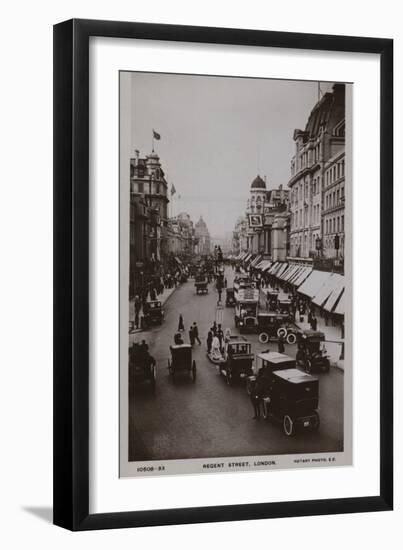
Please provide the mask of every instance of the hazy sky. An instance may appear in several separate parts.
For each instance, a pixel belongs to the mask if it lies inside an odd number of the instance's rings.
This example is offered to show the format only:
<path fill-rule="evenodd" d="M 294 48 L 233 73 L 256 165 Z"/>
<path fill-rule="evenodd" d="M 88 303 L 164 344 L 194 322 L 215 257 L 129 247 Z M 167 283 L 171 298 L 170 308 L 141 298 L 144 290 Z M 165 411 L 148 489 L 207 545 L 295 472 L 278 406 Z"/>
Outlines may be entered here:
<path fill-rule="evenodd" d="M 170 188 L 173 182 L 177 192 L 170 204 L 170 213 L 188 212 L 195 223 L 202 214 L 212 236 L 221 237 L 233 229 L 236 219 L 244 212 L 252 180 L 259 174 L 267 177 L 267 188 L 286 186 L 290 175 L 290 161 L 294 151 L 293 132 L 295 128 L 304 128 L 308 117 L 318 98 L 318 84 L 314 82 L 159 74 L 132 73 L 132 148 L 140 150 L 140 155 L 144 156 L 152 150 L 152 127 L 161 135 L 161 141 L 155 141 L 155 151 L 159 154 Z M 320 89 L 325 92 L 332 86 L 323 82 Z"/>

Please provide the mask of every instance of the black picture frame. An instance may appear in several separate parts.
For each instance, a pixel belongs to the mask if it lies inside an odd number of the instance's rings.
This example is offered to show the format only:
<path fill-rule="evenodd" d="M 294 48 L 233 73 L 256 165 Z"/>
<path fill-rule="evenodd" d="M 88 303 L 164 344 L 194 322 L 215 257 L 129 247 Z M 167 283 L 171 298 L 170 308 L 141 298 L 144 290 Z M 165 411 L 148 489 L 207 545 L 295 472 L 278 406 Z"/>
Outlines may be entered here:
<path fill-rule="evenodd" d="M 82 530 L 225 521 L 392 510 L 393 505 L 393 43 L 392 39 L 336 36 L 248 30 L 89 20 L 70 20 L 54 26 L 54 523 L 70 530 Z M 94 514 L 89 513 L 89 180 L 89 40 L 92 36 L 301 49 L 381 54 L 380 194 L 381 224 L 381 298 L 380 409 L 380 481 L 379 494 L 368 497 L 252 504 Z"/>

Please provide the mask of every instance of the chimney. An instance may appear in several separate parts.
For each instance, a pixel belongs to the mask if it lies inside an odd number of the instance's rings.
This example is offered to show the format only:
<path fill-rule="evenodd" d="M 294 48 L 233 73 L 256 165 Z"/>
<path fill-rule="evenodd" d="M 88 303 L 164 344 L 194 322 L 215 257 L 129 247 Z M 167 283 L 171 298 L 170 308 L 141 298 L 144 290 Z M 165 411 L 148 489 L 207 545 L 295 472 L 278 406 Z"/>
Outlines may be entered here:
<path fill-rule="evenodd" d="M 139 151 L 137 148 L 135 151 L 136 165 L 138 164 L 139 156 Z"/>

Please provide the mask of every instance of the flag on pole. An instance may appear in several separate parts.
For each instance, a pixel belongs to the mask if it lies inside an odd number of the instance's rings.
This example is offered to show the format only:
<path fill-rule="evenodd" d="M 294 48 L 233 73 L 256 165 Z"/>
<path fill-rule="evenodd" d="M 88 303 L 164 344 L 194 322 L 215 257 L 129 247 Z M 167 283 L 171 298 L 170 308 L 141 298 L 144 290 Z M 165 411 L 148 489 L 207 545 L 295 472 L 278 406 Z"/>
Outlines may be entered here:
<path fill-rule="evenodd" d="M 161 138 L 160 134 L 158 133 L 153 129 L 153 138 L 157 140 L 160 140 Z"/>
<path fill-rule="evenodd" d="M 176 193 L 176 189 L 174 185 L 175 184 L 171 184 L 171 196 L 172 196 Z"/>

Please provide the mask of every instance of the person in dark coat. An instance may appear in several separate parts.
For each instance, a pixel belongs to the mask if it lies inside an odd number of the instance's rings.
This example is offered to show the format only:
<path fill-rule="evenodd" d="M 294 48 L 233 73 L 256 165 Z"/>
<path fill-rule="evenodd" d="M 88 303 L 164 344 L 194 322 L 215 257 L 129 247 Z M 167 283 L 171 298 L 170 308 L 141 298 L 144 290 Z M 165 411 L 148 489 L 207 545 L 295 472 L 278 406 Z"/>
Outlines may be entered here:
<path fill-rule="evenodd" d="M 250 397 L 252 405 L 254 410 L 254 414 L 253 419 L 257 419 L 260 418 L 261 398 L 260 392 L 261 380 L 262 373 L 263 372 L 259 371 L 255 381 L 252 383 Z"/>
<path fill-rule="evenodd" d="M 192 325 L 189 330 L 189 338 L 191 346 L 193 347 L 194 343 L 195 343 L 195 339 L 194 326 Z"/>
<path fill-rule="evenodd" d="M 284 353 L 285 349 L 284 343 L 284 339 L 283 335 L 280 335 L 278 339 L 278 352 L 282 354 Z"/>
<path fill-rule="evenodd" d="M 184 331 L 185 330 L 184 325 L 183 317 L 181 313 L 179 316 L 178 328 L 178 332 Z"/>
<path fill-rule="evenodd" d="M 213 323 L 212 329 L 211 329 L 213 333 L 214 337 L 216 335 L 217 331 L 217 325 L 215 320 Z"/>
<path fill-rule="evenodd" d="M 198 327 L 196 322 L 194 322 L 193 325 L 192 329 L 193 331 L 193 337 L 195 342 L 197 339 L 198 344 L 201 345 L 201 342 L 199 338 L 199 334 Z"/>
<path fill-rule="evenodd" d="M 311 316 L 311 320 L 310 322 L 312 330 L 315 331 L 317 330 L 317 319 L 315 315 L 314 314 Z"/>
<path fill-rule="evenodd" d="M 219 340 L 220 344 L 220 351 L 222 352 L 223 347 L 222 344 L 224 339 L 224 335 L 223 331 L 221 327 L 221 324 L 218 324 L 218 326 L 216 334 Z"/>

